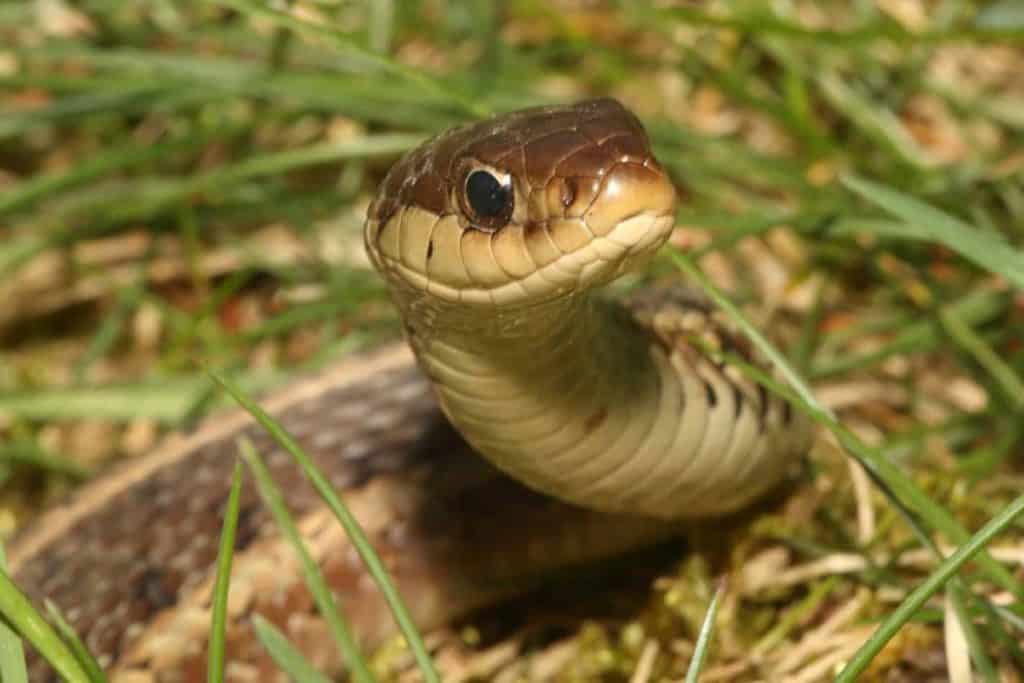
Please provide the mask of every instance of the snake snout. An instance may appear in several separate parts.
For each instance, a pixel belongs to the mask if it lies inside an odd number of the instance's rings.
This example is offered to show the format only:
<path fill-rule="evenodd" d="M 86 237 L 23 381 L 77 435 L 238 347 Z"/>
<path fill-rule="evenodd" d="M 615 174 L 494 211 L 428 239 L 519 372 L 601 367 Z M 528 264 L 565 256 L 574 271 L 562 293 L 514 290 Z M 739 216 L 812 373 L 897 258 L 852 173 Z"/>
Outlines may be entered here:
<path fill-rule="evenodd" d="M 582 218 L 593 237 L 590 245 L 597 258 L 582 268 L 580 283 L 596 285 L 607 283 L 625 272 L 635 269 L 644 264 L 667 239 L 673 229 L 677 199 L 675 188 L 668 176 L 651 156 L 642 160 L 629 160 L 616 164 L 603 175 L 601 188 Z"/>
<path fill-rule="evenodd" d="M 663 170 L 652 161 L 642 163 L 628 162 L 617 164 L 602 177 L 602 187 L 585 215 L 585 222 L 595 236 L 606 237 L 618 226 L 630 219 L 643 214 L 654 217 L 670 216 L 675 212 L 676 194 L 674 187 Z"/>

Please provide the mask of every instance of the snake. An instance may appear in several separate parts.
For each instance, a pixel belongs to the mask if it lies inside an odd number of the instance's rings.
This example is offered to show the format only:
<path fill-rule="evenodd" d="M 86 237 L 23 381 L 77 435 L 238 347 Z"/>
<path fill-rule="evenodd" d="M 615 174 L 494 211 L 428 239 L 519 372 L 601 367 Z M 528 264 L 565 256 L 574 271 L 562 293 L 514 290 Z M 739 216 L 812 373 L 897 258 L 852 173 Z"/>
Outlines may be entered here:
<path fill-rule="evenodd" d="M 383 179 L 367 211 L 363 237 L 370 260 L 384 279 L 401 318 L 406 340 L 355 355 L 263 398 L 262 404 L 301 445 L 345 499 L 388 569 L 420 627 L 428 630 L 537 585 L 553 574 L 652 545 L 681 532 L 688 520 L 721 516 L 743 508 L 776 487 L 809 447 L 812 429 L 792 405 L 722 359 L 729 352 L 771 369 L 707 300 L 677 285 L 647 287 L 611 297 L 604 286 L 648 263 L 674 230 L 678 196 L 638 117 L 613 98 L 530 108 L 447 129 L 399 159 Z M 205 680 L 210 612 L 218 539 L 240 437 L 262 454 L 319 566 L 363 645 L 374 646 L 396 632 L 386 604 L 345 535 L 288 454 L 242 410 L 213 415 L 190 432 L 172 435 L 152 454 L 127 462 L 88 484 L 22 531 L 9 550 L 9 572 L 31 600 L 54 602 L 115 682 L 182 683 Z M 286 681 L 254 634 L 254 614 L 275 624 L 314 665 L 332 676 L 345 666 L 302 580 L 300 564 L 251 485 L 242 489 L 227 622 L 226 681 Z M 44 662 L 31 657 L 32 680 L 57 680 Z"/>

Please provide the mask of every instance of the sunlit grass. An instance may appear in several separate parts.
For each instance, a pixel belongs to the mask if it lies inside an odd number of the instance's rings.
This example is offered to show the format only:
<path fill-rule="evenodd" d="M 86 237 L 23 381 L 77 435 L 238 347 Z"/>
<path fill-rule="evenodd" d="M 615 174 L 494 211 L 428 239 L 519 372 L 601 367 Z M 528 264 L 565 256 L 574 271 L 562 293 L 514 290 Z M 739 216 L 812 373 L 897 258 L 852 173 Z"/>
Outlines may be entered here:
<path fill-rule="evenodd" d="M 863 619 L 881 625 L 841 676 L 856 676 L 901 627 L 933 624 L 958 613 L 976 672 L 987 682 L 1005 666 L 1024 668 L 1024 610 L 1019 575 L 984 549 L 996 532 L 1019 547 L 1022 525 L 1014 520 L 1024 404 L 1024 316 L 1020 314 L 1024 279 L 1024 91 L 1019 87 L 1024 24 L 1014 3 L 941 3 L 918 20 L 869 3 L 836 3 L 827 17 L 803 7 L 742 3 L 664 8 L 631 1 L 566 13 L 538 3 L 447 2 L 442 13 L 425 3 L 291 3 L 292 15 L 256 2 L 144 4 L 130 10 L 111 0 L 93 0 L 38 15 L 27 2 L 0 6 L 0 420 L 0 472 L 16 512 L 38 502 L 39 483 L 58 490 L 121 450 L 148 451 L 156 433 L 183 426 L 230 402 L 213 390 L 199 364 L 227 373 L 251 393 L 397 334 L 395 315 L 360 254 L 360 222 L 369 195 L 392 159 L 432 132 L 484 113 L 596 94 L 619 95 L 644 116 L 660 158 L 684 191 L 679 220 L 688 257 L 660 259 L 645 278 L 698 280 L 787 374 L 773 389 L 791 393 L 878 486 L 868 500 L 853 495 L 843 466 L 816 451 L 796 497 L 814 513 L 800 524 L 772 515 L 747 530 L 728 570 L 736 573 L 758 549 L 786 549 L 789 567 L 840 554 L 862 557 L 868 569 L 811 586 L 778 588 L 768 602 L 733 580 L 715 634 L 724 651 L 709 648 L 703 670 L 741 659 L 747 648 L 765 662 L 814 633 L 813 624 L 863 586 L 871 593 Z M 70 647 L 6 591 L 11 622 L 71 676 L 88 675 Z M 667 602 L 637 615 L 638 623 L 671 623 L 654 634 L 668 644 L 697 639 Z M 766 308 L 777 318 L 803 316 L 793 348 L 768 345 L 760 318 Z M 297 679 L 316 680 L 268 623 L 258 636 Z M 579 659 L 593 655 L 593 670 L 622 673 L 637 654 L 616 643 L 609 658 L 580 644 Z M 101 454 L 80 460 L 74 428 L 102 424 Z M 785 287 L 766 290 L 755 263 L 766 256 L 785 271 Z M 873 390 L 882 393 L 830 409 L 818 393 Z M 862 539 L 854 516 L 869 505 L 877 518 L 873 537 Z M 955 576 L 948 594 L 957 609 L 944 613 L 927 599 Z M 908 572 L 898 561 L 920 547 L 934 564 Z M 791 304 L 791 291 L 813 288 L 813 304 Z M 686 669 L 659 656 L 665 675 L 681 680 Z M 739 610 L 754 627 L 738 630 L 728 610 Z M 816 489 L 830 491 L 828 507 L 813 496 Z M 997 604 L 995 585 L 1011 600 Z M 956 385 L 954 399 L 936 390 Z"/>

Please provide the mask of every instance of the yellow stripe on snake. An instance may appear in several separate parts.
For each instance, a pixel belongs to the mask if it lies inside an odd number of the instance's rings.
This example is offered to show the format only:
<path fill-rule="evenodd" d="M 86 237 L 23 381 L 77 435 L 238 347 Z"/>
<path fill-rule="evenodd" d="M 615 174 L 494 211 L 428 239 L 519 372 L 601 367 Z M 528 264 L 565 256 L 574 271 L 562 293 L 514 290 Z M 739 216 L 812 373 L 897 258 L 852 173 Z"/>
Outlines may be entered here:
<path fill-rule="evenodd" d="M 776 485 L 809 444 L 810 426 L 782 401 L 704 353 L 709 346 L 755 358 L 706 303 L 682 290 L 645 291 L 626 303 L 603 298 L 592 290 L 645 263 L 671 234 L 677 197 L 636 116 L 611 99 L 569 106 L 525 110 L 443 132 L 400 160 L 385 178 L 368 213 L 364 238 L 372 261 L 386 279 L 403 321 L 409 347 L 397 345 L 352 359 L 266 399 L 265 406 L 306 448 L 353 508 L 423 628 L 435 627 L 481 606 L 520 592 L 553 572 L 640 548 L 679 531 L 679 520 L 734 512 Z M 54 600 L 116 681 L 186 683 L 205 680 L 210 598 L 217 541 L 238 436 L 248 436 L 263 454 L 297 516 L 304 536 L 363 642 L 372 645 L 394 632 L 390 615 L 349 544 L 292 463 L 243 413 L 215 416 L 192 434 L 173 437 L 160 451 L 100 478 L 24 532 L 10 552 L 11 572 L 32 598 Z M 285 681 L 254 637 L 251 616 L 259 613 L 279 626 L 314 663 L 332 676 L 341 670 L 340 659 L 303 583 L 297 563 L 249 485 L 243 496 L 229 616 L 228 681 Z M 45 665 L 35 660 L 32 680 L 48 680 Z"/>

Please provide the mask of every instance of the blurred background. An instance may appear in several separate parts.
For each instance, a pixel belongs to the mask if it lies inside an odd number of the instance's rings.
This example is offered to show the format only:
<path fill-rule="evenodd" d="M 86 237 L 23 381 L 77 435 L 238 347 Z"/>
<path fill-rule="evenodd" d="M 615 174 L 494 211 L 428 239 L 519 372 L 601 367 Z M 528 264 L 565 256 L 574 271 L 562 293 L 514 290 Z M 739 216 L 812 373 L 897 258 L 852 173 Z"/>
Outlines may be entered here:
<path fill-rule="evenodd" d="M 227 370 L 247 389 L 258 391 L 399 335 L 396 317 L 362 252 L 361 223 L 376 184 L 398 155 L 447 125 L 510 109 L 600 95 L 615 96 L 639 113 L 683 196 L 674 245 L 683 249 L 760 324 L 789 321 L 795 332 L 784 350 L 849 430 L 896 462 L 962 525 L 975 530 L 1024 488 L 1020 461 L 1024 423 L 1024 3 L 953 0 L 636 2 L 237 0 L 218 2 L 39 0 L 0 3 L 0 535 L 8 537 L 28 518 L 112 461 L 149 453 L 167 430 L 186 428 L 226 401 L 214 392 L 202 366 Z M 567 680 L 630 680 L 644 660 L 649 680 L 681 680 L 716 573 L 733 579 L 706 680 L 827 680 L 889 610 L 934 566 L 888 500 L 824 437 L 790 501 L 741 526 L 731 551 L 687 556 L 624 621 L 573 623 L 520 659 L 498 658 L 485 679 L 511 670 Z M 1023 610 L 1005 590 L 970 580 L 982 641 L 962 646 L 1002 681 L 1021 681 Z M 870 681 L 948 680 L 941 600 L 919 614 L 874 662 Z M 1015 524 L 992 551 L 1021 577 L 1024 530 Z M 624 286 L 682 277 L 669 258 L 660 258 Z"/>

